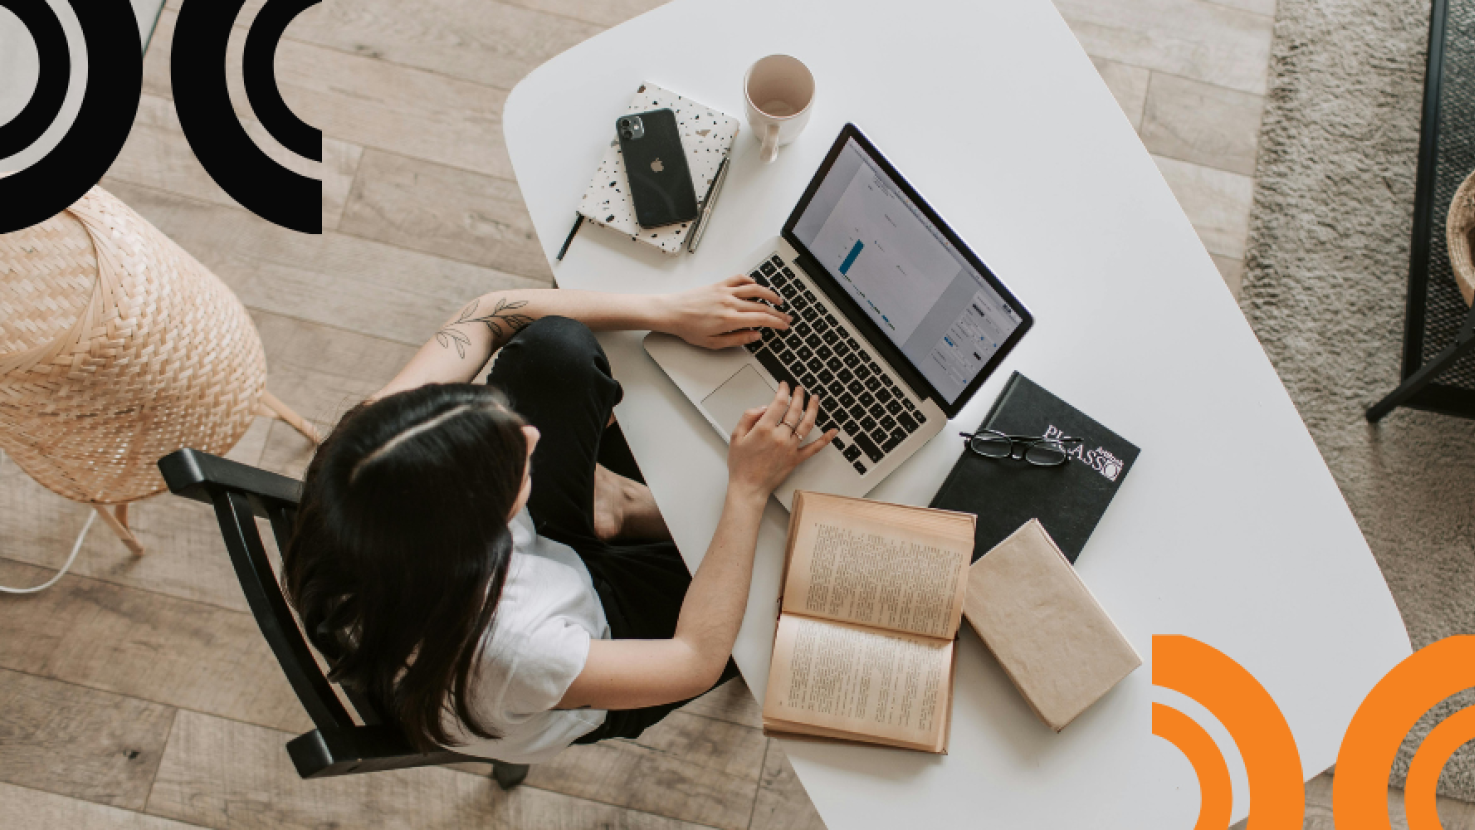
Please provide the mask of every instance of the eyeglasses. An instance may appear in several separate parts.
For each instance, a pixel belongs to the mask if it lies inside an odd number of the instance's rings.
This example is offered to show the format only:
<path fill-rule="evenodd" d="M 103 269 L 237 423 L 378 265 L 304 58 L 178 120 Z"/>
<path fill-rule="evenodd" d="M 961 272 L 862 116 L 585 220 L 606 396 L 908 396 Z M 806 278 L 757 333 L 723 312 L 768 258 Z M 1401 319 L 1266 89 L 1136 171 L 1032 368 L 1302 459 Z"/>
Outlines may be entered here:
<path fill-rule="evenodd" d="M 1084 439 L 1065 436 L 1055 439 L 1049 439 L 1039 436 L 1010 436 L 994 430 L 982 430 L 976 433 L 959 433 L 965 438 L 968 449 L 981 456 L 989 458 L 1024 460 L 1031 464 L 1041 466 L 1055 466 L 1067 462 L 1069 450 L 1084 444 Z"/>

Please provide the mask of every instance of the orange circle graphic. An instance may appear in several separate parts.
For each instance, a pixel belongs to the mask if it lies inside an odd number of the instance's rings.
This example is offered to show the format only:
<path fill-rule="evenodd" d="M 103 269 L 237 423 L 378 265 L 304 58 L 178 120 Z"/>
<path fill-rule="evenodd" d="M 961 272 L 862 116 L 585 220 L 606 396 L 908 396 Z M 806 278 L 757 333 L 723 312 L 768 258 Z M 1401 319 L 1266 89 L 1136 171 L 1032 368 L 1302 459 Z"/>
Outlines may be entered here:
<path fill-rule="evenodd" d="M 1442 770 L 1454 752 L 1475 737 L 1475 707 L 1468 707 L 1454 714 L 1436 726 L 1422 742 L 1412 759 L 1404 791 L 1405 817 L 1410 830 L 1439 830 L 1441 824 L 1436 808 L 1436 789 Z"/>
<path fill-rule="evenodd" d="M 1182 635 L 1157 635 L 1152 638 L 1152 684 L 1183 693 L 1208 709 L 1226 727 L 1243 757 L 1250 788 L 1250 814 L 1245 830 L 1301 830 L 1304 818 L 1305 802 L 1304 779 L 1295 739 L 1277 704 L 1260 683 L 1232 658 L 1197 640 Z"/>
<path fill-rule="evenodd" d="M 1177 709 L 1156 702 L 1152 703 L 1152 734 L 1170 741 L 1190 761 L 1198 777 L 1201 801 L 1199 814 L 1194 830 L 1222 830 L 1230 824 L 1232 805 L 1232 786 L 1226 762 L 1210 735 L 1197 723 Z"/>
<path fill-rule="evenodd" d="M 1333 783 L 1333 809 L 1337 830 L 1391 830 L 1386 799 L 1389 774 L 1401 744 L 1418 719 L 1439 701 L 1475 684 L 1475 636 L 1453 636 L 1428 645 L 1400 663 L 1373 688 L 1355 713 L 1339 751 Z M 1409 776 L 1410 797 L 1408 818 L 1411 830 L 1432 830 L 1440 825 L 1433 809 L 1433 788 L 1445 759 L 1471 735 L 1467 708 L 1434 730 L 1416 755 Z M 1419 758 L 1426 752 L 1428 756 L 1422 763 Z"/>

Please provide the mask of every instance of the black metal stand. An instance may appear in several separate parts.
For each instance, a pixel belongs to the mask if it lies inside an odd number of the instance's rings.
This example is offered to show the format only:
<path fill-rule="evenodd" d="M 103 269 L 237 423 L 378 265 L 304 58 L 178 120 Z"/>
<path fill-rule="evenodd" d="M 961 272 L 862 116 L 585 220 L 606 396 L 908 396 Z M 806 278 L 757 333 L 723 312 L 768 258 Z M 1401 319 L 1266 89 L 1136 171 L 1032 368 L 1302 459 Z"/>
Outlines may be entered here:
<path fill-rule="evenodd" d="M 1396 389 L 1366 411 L 1368 421 L 1375 423 L 1397 407 L 1403 405 L 1423 390 L 1442 372 L 1464 356 L 1475 351 L 1475 308 L 1471 309 L 1454 343 L 1445 349 L 1411 375 Z"/>
<path fill-rule="evenodd" d="M 1465 359 L 1475 355 L 1475 315 L 1460 295 L 1445 246 L 1443 212 L 1461 181 L 1475 165 L 1475 142 L 1471 139 L 1475 115 L 1470 84 L 1475 64 L 1475 0 L 1431 0 L 1428 49 L 1414 205 L 1400 386 L 1366 411 L 1367 420 L 1375 423 L 1399 406 L 1470 418 L 1475 417 L 1475 360 Z"/>

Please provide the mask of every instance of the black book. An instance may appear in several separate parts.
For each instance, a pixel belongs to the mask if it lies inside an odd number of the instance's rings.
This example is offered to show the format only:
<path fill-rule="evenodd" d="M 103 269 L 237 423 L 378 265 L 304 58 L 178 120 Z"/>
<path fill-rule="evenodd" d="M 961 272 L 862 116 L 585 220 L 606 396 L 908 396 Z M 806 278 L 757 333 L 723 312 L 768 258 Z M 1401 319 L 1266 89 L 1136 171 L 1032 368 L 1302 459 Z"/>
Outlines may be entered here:
<path fill-rule="evenodd" d="M 1071 437 L 1084 439 L 1083 443 L 1067 445 L 1070 453 L 1065 465 L 1037 466 L 1020 459 L 988 459 L 966 448 L 929 506 L 976 514 L 974 561 L 1030 520 L 1036 517 L 1073 564 L 1140 453 L 1137 447 L 1024 376 L 1015 371 L 980 427 L 1013 436 Z"/>

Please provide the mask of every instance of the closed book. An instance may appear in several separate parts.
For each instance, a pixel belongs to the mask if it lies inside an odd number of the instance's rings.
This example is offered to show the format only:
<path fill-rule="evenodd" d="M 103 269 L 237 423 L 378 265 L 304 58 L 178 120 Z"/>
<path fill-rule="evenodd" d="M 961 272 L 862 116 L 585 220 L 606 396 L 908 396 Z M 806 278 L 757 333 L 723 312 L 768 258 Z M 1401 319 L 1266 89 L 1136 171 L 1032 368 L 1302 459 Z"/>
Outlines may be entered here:
<path fill-rule="evenodd" d="M 963 613 L 966 620 L 993 653 L 1018 690 L 1042 720 L 1058 733 L 1141 664 L 1142 660 L 1080 578 L 1038 520 L 1031 520 L 970 566 Z"/>
<path fill-rule="evenodd" d="M 1139 455 L 1137 447 L 1023 375 L 1015 371 L 980 427 L 1013 436 L 1083 439 L 1068 446 L 1067 463 L 1055 466 L 1038 466 L 1016 458 L 985 458 L 966 448 L 931 503 L 936 508 L 976 514 L 974 558 L 981 557 L 1030 519 L 1039 519 L 1069 561 L 1074 563 Z"/>

